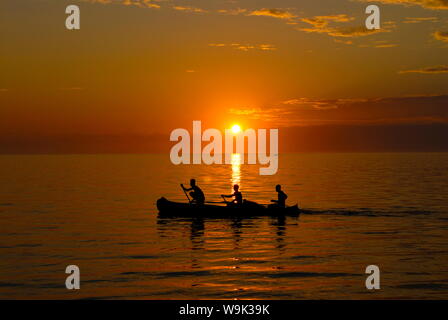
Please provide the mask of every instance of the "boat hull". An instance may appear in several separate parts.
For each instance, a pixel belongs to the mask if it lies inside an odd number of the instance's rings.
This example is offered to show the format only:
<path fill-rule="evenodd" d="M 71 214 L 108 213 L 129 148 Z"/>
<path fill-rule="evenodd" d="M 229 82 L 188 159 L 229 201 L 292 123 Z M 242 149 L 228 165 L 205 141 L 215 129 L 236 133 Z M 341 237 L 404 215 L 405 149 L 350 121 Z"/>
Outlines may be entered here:
<path fill-rule="evenodd" d="M 157 201 L 157 206 L 160 216 L 187 217 L 243 217 L 266 216 L 297 216 L 300 214 L 300 210 L 297 205 L 283 208 L 272 206 L 267 207 L 256 203 L 248 201 L 240 205 L 215 205 L 207 204 L 201 205 L 186 203 L 172 202 L 163 197 Z"/>

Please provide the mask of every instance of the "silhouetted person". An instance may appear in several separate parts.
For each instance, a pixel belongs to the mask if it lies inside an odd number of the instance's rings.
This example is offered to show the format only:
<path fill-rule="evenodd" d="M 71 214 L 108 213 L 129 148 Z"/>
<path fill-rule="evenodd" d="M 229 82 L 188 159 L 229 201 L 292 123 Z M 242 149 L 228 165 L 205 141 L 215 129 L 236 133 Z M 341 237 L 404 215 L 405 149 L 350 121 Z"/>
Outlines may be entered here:
<path fill-rule="evenodd" d="M 234 193 L 230 195 L 220 195 L 225 198 L 230 198 L 234 197 L 234 199 L 232 201 L 232 203 L 240 205 L 243 203 L 243 198 L 242 194 L 239 190 L 239 187 L 236 183 L 233 188 L 234 189 Z"/>
<path fill-rule="evenodd" d="M 286 200 L 288 196 L 281 190 L 281 185 L 276 185 L 276 191 L 278 194 L 278 200 L 271 200 L 271 202 L 274 202 L 278 207 L 285 208 L 286 206 Z"/>
<path fill-rule="evenodd" d="M 193 203 L 200 204 L 204 204 L 205 200 L 205 197 L 203 192 L 196 184 L 196 180 L 191 178 L 190 183 L 191 188 L 185 188 L 183 184 L 181 184 L 181 188 L 182 187 L 184 191 L 192 191 L 188 194 L 191 196 L 192 200 L 191 202 Z"/>

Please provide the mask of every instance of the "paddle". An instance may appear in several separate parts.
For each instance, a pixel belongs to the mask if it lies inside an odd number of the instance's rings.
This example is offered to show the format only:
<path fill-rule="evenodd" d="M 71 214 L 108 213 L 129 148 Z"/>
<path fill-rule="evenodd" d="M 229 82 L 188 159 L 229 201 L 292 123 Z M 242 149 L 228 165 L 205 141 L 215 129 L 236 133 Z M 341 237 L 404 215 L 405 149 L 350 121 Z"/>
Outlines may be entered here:
<path fill-rule="evenodd" d="M 224 203 L 226 203 L 227 205 L 228 202 L 224 196 L 225 195 L 221 195 L 222 199 L 223 197 Z"/>
<path fill-rule="evenodd" d="M 191 204 L 191 201 L 189 197 L 182 184 L 180 185 L 186 196 L 190 204 Z"/>

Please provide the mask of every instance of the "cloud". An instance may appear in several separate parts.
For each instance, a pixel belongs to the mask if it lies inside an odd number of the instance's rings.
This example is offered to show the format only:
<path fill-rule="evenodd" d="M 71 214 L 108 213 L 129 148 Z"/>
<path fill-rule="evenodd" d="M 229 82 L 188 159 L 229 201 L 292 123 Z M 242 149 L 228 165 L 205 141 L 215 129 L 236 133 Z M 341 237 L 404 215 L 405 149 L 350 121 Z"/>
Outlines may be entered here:
<path fill-rule="evenodd" d="M 273 45 L 269 44 L 259 44 L 255 45 L 251 44 L 247 44 L 233 43 L 229 44 L 223 43 L 210 43 L 209 46 L 212 47 L 221 47 L 221 48 L 225 47 L 229 47 L 237 50 L 244 51 L 256 50 L 267 51 L 273 51 L 278 49 Z"/>
<path fill-rule="evenodd" d="M 238 8 L 236 9 L 221 9 L 217 11 L 218 13 L 230 15 L 238 15 L 247 13 L 248 10 L 246 9 Z"/>
<path fill-rule="evenodd" d="M 394 25 L 392 22 L 388 22 L 384 23 L 385 27 L 380 29 L 376 29 L 370 30 L 363 26 L 351 26 L 347 27 L 337 26 L 330 26 L 330 24 L 339 23 L 344 23 L 349 22 L 355 19 L 345 14 L 338 14 L 340 15 L 317 16 L 310 18 L 302 18 L 301 21 L 311 25 L 311 27 L 305 28 L 298 28 L 298 30 L 303 31 L 309 33 L 319 33 L 326 34 L 333 37 L 343 37 L 347 38 L 356 37 L 366 36 L 382 32 L 390 32 L 390 29 L 394 27 Z"/>
<path fill-rule="evenodd" d="M 160 8 L 160 5 L 157 4 L 150 0 L 124 0 L 122 1 L 123 5 L 135 5 L 140 7 L 153 8 Z"/>
<path fill-rule="evenodd" d="M 389 48 L 396 47 L 399 45 L 395 44 L 378 44 L 374 46 L 376 47 L 374 48 Z"/>
<path fill-rule="evenodd" d="M 386 4 L 395 4 L 408 6 L 413 5 L 420 6 L 427 9 L 438 10 L 447 10 L 448 8 L 448 0 L 360 0 L 358 1 L 367 2 L 378 2 Z"/>
<path fill-rule="evenodd" d="M 207 12 L 206 10 L 199 8 L 187 6 L 173 6 L 173 9 L 179 11 L 189 12 L 196 13 L 202 13 Z"/>
<path fill-rule="evenodd" d="M 433 35 L 435 39 L 445 42 L 448 42 L 448 32 L 436 31 Z"/>
<path fill-rule="evenodd" d="M 317 119 L 321 116 L 321 112 L 338 109 L 340 105 L 348 101 L 349 100 L 339 99 L 327 100 L 323 99 L 301 98 L 296 98 L 283 101 L 274 106 L 258 108 L 250 107 L 246 108 L 230 109 L 229 112 L 234 115 L 245 116 L 253 120 L 259 120 L 274 123 L 281 126 L 300 125 L 306 123 L 316 123 L 318 120 L 310 119 L 304 119 L 302 114 L 310 113 L 314 113 L 318 112 Z"/>
<path fill-rule="evenodd" d="M 361 125 L 384 124 L 407 124 L 448 123 L 448 115 L 446 106 L 448 105 L 448 95 L 439 95 L 435 96 L 424 96 L 362 99 L 331 99 L 297 98 L 286 100 L 271 106 L 239 108 L 229 110 L 231 114 L 236 114 L 251 120 L 257 120 L 281 127 L 335 124 L 354 124 Z"/>
<path fill-rule="evenodd" d="M 153 8 L 157 9 L 161 6 L 155 2 L 160 2 L 160 0 L 84 0 L 82 1 L 91 3 L 108 4 L 119 4 L 127 6 L 136 6 L 142 8 Z"/>
<path fill-rule="evenodd" d="M 348 45 L 352 45 L 353 43 L 353 41 L 349 40 L 345 40 L 335 39 L 333 40 L 337 43 L 340 43 Z"/>
<path fill-rule="evenodd" d="M 428 67 L 427 67 L 419 69 L 408 70 L 400 71 L 399 74 L 415 73 L 428 74 L 437 74 L 448 73 L 448 65 L 438 65 L 440 66 Z"/>
<path fill-rule="evenodd" d="M 274 46 L 269 44 L 261 44 L 260 46 L 259 44 L 259 49 L 265 51 L 273 51 L 278 49 Z"/>
<path fill-rule="evenodd" d="M 281 19 L 288 19 L 288 20 L 292 19 L 296 17 L 295 15 L 285 10 L 279 9 L 267 9 L 263 8 L 265 9 L 256 10 L 249 13 L 246 15 L 253 16 L 266 16 Z"/>
<path fill-rule="evenodd" d="M 337 109 L 340 105 L 351 102 L 355 101 L 355 100 L 351 99 L 321 99 L 299 98 L 294 98 L 296 99 L 291 99 L 281 102 L 281 104 L 286 105 L 298 107 L 308 109 L 322 110 Z M 356 101 L 360 101 L 361 100 L 356 100 Z"/>
<path fill-rule="evenodd" d="M 245 109 L 247 108 L 233 108 L 228 111 L 232 114 L 239 115 L 244 115 L 248 116 L 249 115 L 253 115 L 257 113 L 261 112 L 261 109 L 257 108 Z"/>
<path fill-rule="evenodd" d="M 382 40 L 378 41 L 375 41 L 372 47 L 377 48 L 388 48 L 397 47 L 398 45 L 399 44 L 390 43 L 386 40 Z M 370 47 L 367 45 L 363 47 Z"/>
<path fill-rule="evenodd" d="M 327 33 L 328 35 L 336 37 L 357 37 L 366 36 L 378 33 L 384 32 L 388 32 L 390 31 L 384 28 L 382 29 L 374 29 L 370 30 L 368 29 L 364 26 L 353 26 L 355 27 L 338 28 L 330 30 Z"/>
<path fill-rule="evenodd" d="M 333 37 L 358 37 L 371 35 L 384 32 L 390 32 L 390 30 L 385 28 L 381 29 L 374 29 L 370 30 L 363 26 L 353 26 L 351 27 L 345 27 L 331 28 L 327 27 L 307 28 L 301 28 L 298 30 L 310 33 L 321 33 L 326 34 Z"/>
<path fill-rule="evenodd" d="M 413 24 L 425 22 L 437 22 L 440 20 L 436 17 L 406 17 L 403 23 L 409 24 Z"/>
<path fill-rule="evenodd" d="M 340 14 L 338 15 L 318 16 L 317 16 L 310 18 L 306 18 L 300 19 L 304 22 L 310 24 L 316 28 L 323 28 L 327 26 L 330 22 L 348 22 L 354 20 L 354 18 L 350 17 L 345 14 Z"/>

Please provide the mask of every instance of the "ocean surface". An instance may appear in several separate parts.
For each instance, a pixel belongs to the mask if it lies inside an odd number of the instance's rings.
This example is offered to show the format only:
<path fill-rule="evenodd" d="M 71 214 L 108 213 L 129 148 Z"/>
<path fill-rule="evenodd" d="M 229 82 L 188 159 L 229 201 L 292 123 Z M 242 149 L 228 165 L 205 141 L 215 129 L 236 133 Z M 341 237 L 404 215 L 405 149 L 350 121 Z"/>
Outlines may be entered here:
<path fill-rule="evenodd" d="M 259 165 L 240 165 L 236 156 L 233 165 L 211 166 L 202 165 L 178 166 L 170 164 L 169 155 L 0 155 L 0 299 L 77 299 L 81 298 L 126 299 L 448 299 L 448 153 L 332 153 L 326 154 L 280 154 L 279 173 L 273 176 L 258 176 Z M 233 184 L 238 183 L 245 198 L 263 203 L 275 198 L 275 185 L 281 182 L 290 204 L 298 203 L 308 212 L 297 218 L 275 219 L 266 217 L 249 219 L 165 219 L 158 217 L 155 202 L 162 195 L 171 200 L 187 201 L 178 184 L 188 184 L 190 178 L 195 178 L 209 200 L 218 202 L 221 193 L 230 193 Z M 81 290 L 70 291 L 65 288 L 65 267 L 74 264 L 81 270 Z M 381 290 L 366 290 L 365 267 L 376 264 L 381 270 Z"/>

